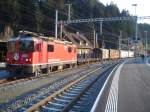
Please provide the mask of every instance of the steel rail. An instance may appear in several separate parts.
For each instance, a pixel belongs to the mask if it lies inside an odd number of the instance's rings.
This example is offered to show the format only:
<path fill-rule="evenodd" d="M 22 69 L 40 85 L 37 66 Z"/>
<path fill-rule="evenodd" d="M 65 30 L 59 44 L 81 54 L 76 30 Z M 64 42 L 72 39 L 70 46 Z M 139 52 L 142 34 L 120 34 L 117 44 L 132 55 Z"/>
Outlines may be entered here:
<path fill-rule="evenodd" d="M 57 96 L 68 89 L 69 88 L 78 83 L 82 80 L 89 76 L 90 74 L 100 69 L 101 69 L 101 67 L 91 72 L 84 76 L 83 76 L 77 80 L 76 80 L 68 85 L 67 85 L 58 91 L 46 98 L 35 105 L 34 105 L 28 109 L 27 108 L 27 112 L 31 112 L 36 110 L 40 107 L 44 105 L 50 101 L 54 99 L 53 98 Z"/>
<path fill-rule="evenodd" d="M 79 83 L 84 80 L 90 76 L 91 76 L 91 74 L 99 70 L 100 69 L 102 68 L 100 67 L 101 68 L 97 68 L 97 69 L 90 72 L 84 76 L 83 76 L 69 84 L 70 85 L 67 85 L 61 89 L 49 96 L 43 100 L 42 100 L 36 104 L 32 106 L 28 109 L 25 111 L 30 112 L 32 112 L 37 110 L 41 107 L 45 105 L 49 102 L 51 102 L 56 98 L 62 94 L 66 91 L 73 87 L 75 85 Z M 97 75 L 99 76 L 95 79 L 93 79 L 95 80 L 89 83 L 91 84 L 89 84 L 79 93 L 78 94 L 67 106 L 66 104 L 66 108 L 63 108 L 62 111 L 67 111 L 72 104 L 87 90 L 94 82 L 98 80 L 98 78 L 102 75 Z M 113 63 L 110 67 L 109 65 L 109 68 L 106 69 L 108 69 L 113 68 L 111 67 L 115 65 Z"/>
<path fill-rule="evenodd" d="M 75 98 L 61 111 L 65 112 L 69 111 L 78 100 L 86 93 L 89 89 L 90 88 L 100 79 L 101 75 L 98 75 L 97 78 L 88 85 L 86 85 L 88 86 L 84 88 L 82 92 L 81 90 L 81 94 L 80 92 L 76 97 L 77 98 Z M 113 67 L 117 65 L 113 65 L 109 67 L 109 68 L 105 70 L 100 74 L 105 74 L 110 71 L 113 69 L 111 68 L 115 68 Z M 109 69 L 109 70 L 108 71 L 108 69 Z"/>
<path fill-rule="evenodd" d="M 2 87 L 15 84 L 18 83 L 27 81 L 36 79 L 41 78 L 43 78 L 48 77 L 57 73 L 64 72 L 68 70 L 71 70 L 71 68 L 67 69 L 62 70 L 64 71 L 54 71 L 50 73 L 40 75 L 36 77 L 35 76 L 29 77 L 25 77 L 14 79 L 9 78 L 7 79 L 0 80 L 0 87 Z M 81 66 L 80 65 L 80 67 L 81 67 Z M 25 76 L 26 76 L 26 75 L 25 74 Z M 27 74 L 27 76 L 28 76 L 28 75 Z"/>
<path fill-rule="evenodd" d="M 20 110 L 20 108 L 26 107 L 30 106 L 27 104 L 34 102 L 34 104 L 38 102 L 39 101 L 34 101 L 37 99 L 41 97 L 41 95 L 44 96 L 46 95 L 47 98 L 47 92 L 55 93 L 54 92 L 59 89 L 65 85 L 69 84 L 72 81 L 77 79 L 82 76 L 87 74 L 89 72 L 94 70 L 95 68 L 94 69 L 92 68 L 88 69 L 87 69 L 86 73 L 84 70 L 84 73 L 80 71 L 81 72 L 74 73 L 68 76 L 66 76 L 63 78 L 57 80 L 47 85 L 47 84 L 44 86 L 43 86 L 32 92 L 32 91 L 28 93 L 27 92 L 25 96 L 23 95 L 24 96 L 20 98 L 22 99 L 13 100 L 13 102 L 11 102 L 5 105 L 2 105 L 5 107 L 1 107 L 4 109 L 2 110 L 6 110 L 6 107 L 8 112 L 10 110 L 17 111 L 15 110 Z M 102 67 L 106 66 L 108 64 L 101 66 Z M 56 84 L 60 86 L 56 87 L 55 86 Z M 97 68 L 96 65 L 95 67 Z M 43 99 L 46 97 L 42 98 Z M 7 108 L 8 106 L 9 108 Z M 59 85 L 60 84 L 62 85 Z M 14 106 L 15 105 L 17 106 Z"/>

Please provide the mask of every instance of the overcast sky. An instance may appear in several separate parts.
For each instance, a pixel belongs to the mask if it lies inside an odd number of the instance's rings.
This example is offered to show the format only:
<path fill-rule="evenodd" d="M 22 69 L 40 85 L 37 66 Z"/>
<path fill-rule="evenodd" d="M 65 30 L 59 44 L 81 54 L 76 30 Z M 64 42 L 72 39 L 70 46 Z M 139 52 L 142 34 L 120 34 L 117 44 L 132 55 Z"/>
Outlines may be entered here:
<path fill-rule="evenodd" d="M 150 0 L 98 0 L 101 2 L 105 5 L 108 4 L 110 4 L 111 1 L 113 1 L 113 3 L 117 4 L 117 5 L 122 12 L 122 9 L 125 9 L 129 11 L 131 15 L 132 14 L 135 14 L 135 7 L 132 6 L 132 4 L 137 4 L 136 10 L 136 14 L 139 16 L 150 16 Z M 150 24 L 150 19 L 148 20 L 141 20 L 137 22 L 141 22 L 144 23 L 145 22 Z"/>

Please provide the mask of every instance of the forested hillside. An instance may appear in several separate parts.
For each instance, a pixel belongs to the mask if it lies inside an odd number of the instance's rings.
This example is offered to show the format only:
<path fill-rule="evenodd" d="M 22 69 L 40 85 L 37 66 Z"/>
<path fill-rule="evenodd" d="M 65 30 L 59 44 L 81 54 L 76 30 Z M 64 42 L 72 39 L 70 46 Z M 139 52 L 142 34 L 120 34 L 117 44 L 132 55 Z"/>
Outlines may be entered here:
<path fill-rule="evenodd" d="M 0 33 L 2 33 L 3 32 L 6 25 L 11 27 L 16 35 L 19 30 L 26 30 L 38 32 L 42 33 L 47 32 L 54 32 L 55 20 L 55 9 L 57 8 L 59 11 L 59 20 L 67 20 L 68 12 L 68 7 L 65 3 L 70 3 L 71 5 L 71 19 L 81 19 L 88 18 L 109 17 L 118 17 L 131 16 L 129 12 L 125 10 L 121 11 L 118 9 L 117 5 L 112 3 L 105 6 L 100 2 L 97 0 L 71 0 L 73 1 L 65 0 L 66 1 L 60 0 L 1 0 L 0 3 Z M 123 38 L 134 36 L 135 28 L 134 26 L 135 22 L 133 21 L 118 21 L 116 22 L 104 22 L 103 25 L 103 35 L 98 37 L 100 38 L 105 37 L 107 42 L 108 40 L 109 42 L 111 35 L 113 41 L 113 38 L 115 43 L 120 31 L 124 32 L 123 33 Z M 63 27 L 68 31 L 71 32 L 80 32 L 86 35 L 90 38 L 91 38 L 93 34 L 93 32 L 94 28 L 99 35 L 100 31 L 100 25 L 99 21 L 94 23 L 70 24 Z M 150 25 L 143 24 L 139 24 L 139 36 L 143 35 L 143 31 L 150 28 Z M 106 38 L 109 37 L 108 39 Z"/>

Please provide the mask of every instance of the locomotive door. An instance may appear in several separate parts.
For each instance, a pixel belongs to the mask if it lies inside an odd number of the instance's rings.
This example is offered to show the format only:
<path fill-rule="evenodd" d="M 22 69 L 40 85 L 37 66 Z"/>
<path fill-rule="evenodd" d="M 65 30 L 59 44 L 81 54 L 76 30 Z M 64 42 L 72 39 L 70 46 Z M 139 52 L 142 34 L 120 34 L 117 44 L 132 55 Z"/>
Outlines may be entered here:
<path fill-rule="evenodd" d="M 42 63 L 42 56 L 43 48 L 42 50 L 43 45 L 41 41 L 40 45 L 40 49 L 39 56 L 39 63 Z"/>
<path fill-rule="evenodd" d="M 41 43 L 38 43 L 37 46 L 38 56 L 37 60 L 38 58 L 37 62 L 38 60 L 38 63 L 41 63 L 42 57 L 42 47 Z"/>
<path fill-rule="evenodd" d="M 41 49 L 39 53 L 39 63 L 47 63 L 47 46 L 46 42 L 41 41 L 43 42 L 40 43 L 40 47 Z"/>

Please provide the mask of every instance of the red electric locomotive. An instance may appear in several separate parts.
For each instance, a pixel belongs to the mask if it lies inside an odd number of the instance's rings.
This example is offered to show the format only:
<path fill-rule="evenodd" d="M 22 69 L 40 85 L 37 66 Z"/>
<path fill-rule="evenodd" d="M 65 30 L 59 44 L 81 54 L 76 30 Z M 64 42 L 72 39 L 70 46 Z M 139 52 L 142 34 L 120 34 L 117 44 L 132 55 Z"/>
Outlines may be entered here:
<path fill-rule="evenodd" d="M 22 73 L 31 73 L 37 75 L 43 71 L 43 70 L 49 72 L 55 69 L 63 69 L 63 67 L 67 67 L 74 66 L 77 64 L 77 47 L 73 44 L 70 42 L 57 40 L 53 38 L 48 38 L 41 36 L 38 35 L 32 32 L 25 31 L 21 31 L 19 36 L 17 37 L 19 38 L 13 38 L 8 41 L 7 63 L 7 67 L 10 71 L 14 72 L 18 71 Z"/>

